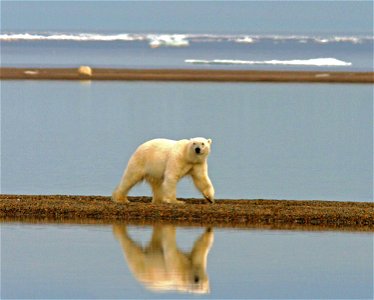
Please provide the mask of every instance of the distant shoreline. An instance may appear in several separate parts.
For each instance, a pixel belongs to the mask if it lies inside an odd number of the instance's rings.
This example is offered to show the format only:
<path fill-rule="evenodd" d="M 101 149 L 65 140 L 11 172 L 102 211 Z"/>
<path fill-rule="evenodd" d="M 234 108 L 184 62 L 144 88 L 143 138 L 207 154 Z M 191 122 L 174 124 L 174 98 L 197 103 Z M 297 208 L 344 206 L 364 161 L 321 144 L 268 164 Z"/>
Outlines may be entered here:
<path fill-rule="evenodd" d="M 370 84 L 374 84 L 374 72 L 349 72 L 315 71 L 271 71 L 249 70 L 215 70 L 193 69 L 126 69 L 92 68 L 91 75 L 83 74 L 78 72 L 78 68 L 5 68 L 0 68 L 0 80 L 77 80 L 140 81 L 174 81 L 197 82 L 257 82 L 300 83 L 349 83 Z"/>
<path fill-rule="evenodd" d="M 182 205 L 164 204 L 152 204 L 150 197 L 129 197 L 130 203 L 126 204 L 114 203 L 109 197 L 101 196 L 42 195 L 10 195 L 0 194 L 0 222 L 45 222 L 110 224 L 121 222 L 136 224 L 170 223 L 179 225 L 194 226 L 261 228 L 307 230 L 338 230 L 367 231 L 374 232 L 374 203 L 358 202 L 273 200 L 217 200 L 213 205 L 204 200 L 194 199 L 180 199 L 186 203 Z"/>

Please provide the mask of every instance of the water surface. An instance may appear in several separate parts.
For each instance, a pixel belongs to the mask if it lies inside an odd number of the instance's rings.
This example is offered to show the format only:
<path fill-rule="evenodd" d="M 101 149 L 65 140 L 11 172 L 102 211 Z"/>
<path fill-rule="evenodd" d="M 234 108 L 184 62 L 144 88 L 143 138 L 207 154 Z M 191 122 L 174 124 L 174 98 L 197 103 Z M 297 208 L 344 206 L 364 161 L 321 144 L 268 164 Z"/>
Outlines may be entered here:
<path fill-rule="evenodd" d="M 373 201 L 373 91 L 371 85 L 273 84 L 160 83 L 152 82 L 83 82 L 1 81 L 1 170 L 1 193 L 109 195 L 117 183 L 130 156 L 139 144 L 150 139 L 161 137 L 176 139 L 204 136 L 213 140 L 212 151 L 209 161 L 209 172 L 216 190 L 216 198 L 232 198 L 310 199 L 352 201 Z M 183 180 L 178 187 L 178 197 L 200 197 L 189 180 Z M 129 195 L 151 195 L 147 185 L 139 185 Z"/>
<path fill-rule="evenodd" d="M 163 298 L 198 298 L 221 299 L 225 298 L 316 299 L 364 299 L 373 297 L 373 235 L 369 233 L 288 231 L 272 230 L 243 230 L 163 226 L 147 227 L 127 226 L 119 224 L 112 226 L 91 225 L 87 226 L 67 225 L 31 225 L 4 223 L 1 229 L 1 297 L 17 299 L 86 298 L 118 299 Z M 203 262 L 206 255 L 206 265 L 199 265 L 195 262 Z M 188 259 L 193 249 L 195 259 Z M 183 263 L 183 268 L 176 262 Z"/>
<path fill-rule="evenodd" d="M 95 67 L 128 68 L 183 68 L 264 70 L 349 71 L 373 71 L 373 37 L 368 35 L 278 35 L 234 34 L 230 35 L 210 34 L 170 34 L 150 33 L 134 34 L 128 33 L 62 32 L 4 32 L 0 37 L 2 49 L 2 65 L 9 67 L 76 67 L 83 64 Z"/>

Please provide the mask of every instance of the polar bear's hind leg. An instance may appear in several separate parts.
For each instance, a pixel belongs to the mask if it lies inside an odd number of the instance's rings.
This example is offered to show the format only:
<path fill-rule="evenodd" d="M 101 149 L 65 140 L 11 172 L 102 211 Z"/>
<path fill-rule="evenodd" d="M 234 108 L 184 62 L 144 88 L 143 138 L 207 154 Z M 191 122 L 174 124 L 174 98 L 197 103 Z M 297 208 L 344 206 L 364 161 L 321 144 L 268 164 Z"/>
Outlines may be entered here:
<path fill-rule="evenodd" d="M 122 178 L 120 183 L 113 193 L 112 198 L 115 202 L 126 203 L 128 202 L 127 195 L 131 188 L 144 179 L 144 175 L 143 174 L 138 172 L 134 172 L 131 167 L 130 165 L 126 170 Z"/>

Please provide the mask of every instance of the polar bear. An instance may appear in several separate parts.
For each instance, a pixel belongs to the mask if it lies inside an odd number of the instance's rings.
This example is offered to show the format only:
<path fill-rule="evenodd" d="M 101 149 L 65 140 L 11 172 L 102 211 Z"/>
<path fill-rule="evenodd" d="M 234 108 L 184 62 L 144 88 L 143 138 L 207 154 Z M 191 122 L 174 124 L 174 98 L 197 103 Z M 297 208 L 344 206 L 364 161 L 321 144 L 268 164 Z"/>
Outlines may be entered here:
<path fill-rule="evenodd" d="M 78 69 L 78 74 L 81 75 L 88 76 L 92 76 L 92 71 L 91 67 L 87 66 L 80 66 Z"/>
<path fill-rule="evenodd" d="M 205 231 L 195 242 L 191 251 L 187 253 L 181 251 L 177 244 L 176 231 L 176 227 L 171 225 L 154 225 L 152 236 L 147 246 L 143 246 L 131 238 L 125 225 L 115 224 L 113 227 L 113 233 L 120 243 L 125 258 L 131 271 L 135 278 L 151 290 L 160 292 L 173 291 L 188 292 L 202 294 L 210 292 L 209 278 L 207 272 L 207 263 L 208 255 L 214 241 L 214 236 L 213 229 L 208 227 Z"/>
<path fill-rule="evenodd" d="M 119 184 L 112 194 L 112 199 L 117 202 L 126 203 L 129 190 L 140 181 L 145 180 L 151 185 L 153 194 L 152 203 L 185 203 L 176 199 L 176 189 L 178 181 L 183 177 L 187 175 L 191 176 L 196 187 L 210 203 L 214 203 L 214 188 L 208 176 L 208 169 L 207 158 L 210 152 L 212 140 L 199 137 L 196 138 L 179 140 L 178 141 L 166 139 L 153 139 L 139 146 L 130 159 Z"/>

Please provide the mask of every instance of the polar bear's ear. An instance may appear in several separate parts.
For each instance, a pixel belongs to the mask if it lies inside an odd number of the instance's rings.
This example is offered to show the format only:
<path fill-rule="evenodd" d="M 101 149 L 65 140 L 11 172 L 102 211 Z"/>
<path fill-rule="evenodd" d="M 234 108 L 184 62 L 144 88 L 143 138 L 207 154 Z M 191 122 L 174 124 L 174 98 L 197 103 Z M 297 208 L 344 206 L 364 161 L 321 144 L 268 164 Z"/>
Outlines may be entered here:
<path fill-rule="evenodd" d="M 213 140 L 209 139 L 207 140 L 210 145 L 212 142 L 212 141 Z"/>

